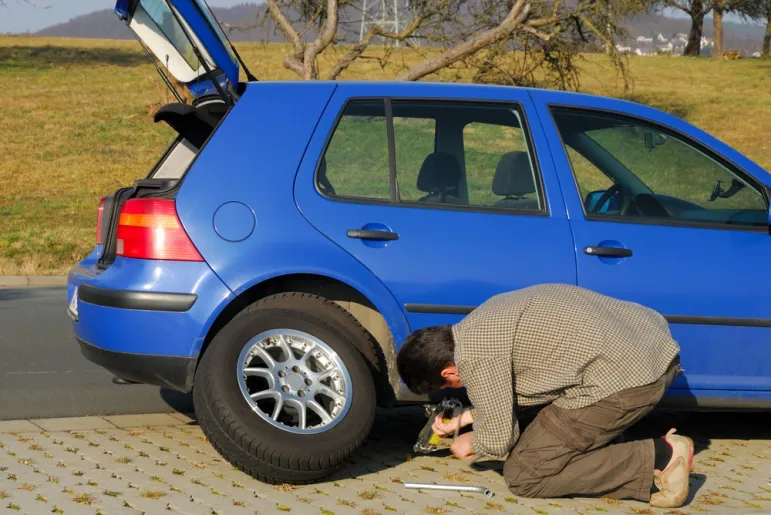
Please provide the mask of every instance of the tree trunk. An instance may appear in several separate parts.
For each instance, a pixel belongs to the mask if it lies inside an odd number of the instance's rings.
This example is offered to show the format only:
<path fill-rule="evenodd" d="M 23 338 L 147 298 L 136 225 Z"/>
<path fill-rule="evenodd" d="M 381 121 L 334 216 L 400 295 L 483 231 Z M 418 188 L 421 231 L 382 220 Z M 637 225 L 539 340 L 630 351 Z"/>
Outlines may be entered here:
<path fill-rule="evenodd" d="M 716 4 L 713 13 L 714 40 L 713 53 L 713 59 L 722 60 L 724 52 L 723 19 L 723 6 Z"/>
<path fill-rule="evenodd" d="M 769 8 L 767 15 L 767 22 L 765 35 L 763 43 L 763 47 L 762 54 L 763 58 L 767 59 L 771 59 L 771 5 Z"/>
<path fill-rule="evenodd" d="M 692 24 L 687 45 L 684 51 L 684 56 L 699 56 L 701 47 L 701 39 L 703 32 L 704 20 L 705 14 L 702 0 L 694 0 L 691 9 Z"/>

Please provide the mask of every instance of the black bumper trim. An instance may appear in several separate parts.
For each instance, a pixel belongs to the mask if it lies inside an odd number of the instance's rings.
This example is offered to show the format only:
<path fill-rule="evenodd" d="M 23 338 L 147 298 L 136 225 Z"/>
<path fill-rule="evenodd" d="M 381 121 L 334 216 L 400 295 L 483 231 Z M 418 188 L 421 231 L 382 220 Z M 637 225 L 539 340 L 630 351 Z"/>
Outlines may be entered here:
<path fill-rule="evenodd" d="M 163 311 L 174 312 L 184 312 L 190 310 L 197 299 L 197 295 L 193 294 L 169 293 L 140 291 L 120 290 L 101 288 L 86 284 L 79 286 L 78 297 L 80 301 L 100 306 L 133 310 Z"/>
<path fill-rule="evenodd" d="M 123 379 L 135 382 L 163 387 L 187 393 L 192 391 L 194 375 L 198 359 L 185 357 L 140 354 L 112 351 L 100 348 L 78 339 L 82 355 L 87 359 Z"/>

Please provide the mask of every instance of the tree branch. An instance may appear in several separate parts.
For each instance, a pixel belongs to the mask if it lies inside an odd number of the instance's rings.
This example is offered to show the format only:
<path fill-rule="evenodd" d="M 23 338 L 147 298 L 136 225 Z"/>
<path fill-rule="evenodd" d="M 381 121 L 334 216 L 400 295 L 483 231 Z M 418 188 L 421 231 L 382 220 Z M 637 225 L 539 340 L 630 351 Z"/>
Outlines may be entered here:
<path fill-rule="evenodd" d="M 313 80 L 318 78 L 317 60 L 318 55 L 324 51 L 334 40 L 337 31 L 339 19 L 339 0 L 327 0 L 327 16 L 324 22 L 323 26 L 314 42 L 305 48 L 303 63 L 304 67 L 304 78 Z"/>
<path fill-rule="evenodd" d="M 269 12 L 286 36 L 294 45 L 294 55 L 289 55 L 285 57 L 284 64 L 285 67 L 303 76 L 303 64 L 301 60 L 305 46 L 301 36 L 295 29 L 279 7 L 276 0 L 267 0 Z"/>
<path fill-rule="evenodd" d="M 424 61 L 414 66 L 397 76 L 396 80 L 409 81 L 414 81 L 426 76 L 452 64 L 498 41 L 507 38 L 522 25 L 530 11 L 530 2 L 526 0 L 517 0 L 503 22 L 497 26 L 484 32 L 476 37 L 447 50 L 438 57 Z"/>

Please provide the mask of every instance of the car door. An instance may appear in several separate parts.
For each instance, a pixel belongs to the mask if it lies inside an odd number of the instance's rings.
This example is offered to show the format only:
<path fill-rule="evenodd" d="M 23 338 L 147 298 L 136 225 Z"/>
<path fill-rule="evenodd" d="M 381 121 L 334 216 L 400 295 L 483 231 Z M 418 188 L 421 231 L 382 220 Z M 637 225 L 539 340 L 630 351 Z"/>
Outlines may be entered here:
<path fill-rule="evenodd" d="M 494 294 L 544 282 L 575 283 L 575 252 L 558 184 L 539 124 L 528 120 L 531 104 L 528 95 L 513 89 L 418 85 L 340 84 L 329 104 L 301 164 L 294 189 L 300 210 L 316 228 L 370 269 L 387 287 L 405 311 L 412 329 L 455 321 Z"/>
<path fill-rule="evenodd" d="M 647 305 L 666 316 L 681 347 L 684 374 L 676 380 L 672 399 L 682 403 L 717 406 L 764 404 L 765 391 L 771 391 L 771 355 L 767 346 L 771 340 L 771 276 L 767 268 L 771 250 L 768 220 L 768 174 L 738 153 L 686 123 L 659 112 L 633 104 L 544 93 L 535 97 L 549 139 L 564 192 L 577 249 L 578 284 L 605 294 Z"/>

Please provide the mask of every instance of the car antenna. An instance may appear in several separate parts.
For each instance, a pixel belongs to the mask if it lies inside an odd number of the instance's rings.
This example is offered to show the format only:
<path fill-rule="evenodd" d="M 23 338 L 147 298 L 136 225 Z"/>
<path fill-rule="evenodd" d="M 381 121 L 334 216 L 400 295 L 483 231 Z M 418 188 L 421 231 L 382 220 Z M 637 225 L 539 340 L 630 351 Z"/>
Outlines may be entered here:
<path fill-rule="evenodd" d="M 177 91 L 173 86 L 167 76 L 160 67 L 157 62 L 155 58 L 153 57 L 144 43 L 139 37 L 135 35 L 135 37 L 140 44 L 143 49 L 154 65 L 159 74 L 168 87 L 172 92 L 178 101 L 180 103 L 184 104 L 185 102 Z"/>
<path fill-rule="evenodd" d="M 258 81 L 257 77 L 253 75 L 240 55 L 230 39 L 226 32 L 210 7 L 207 0 L 203 0 L 204 4 L 219 27 L 221 32 L 226 39 L 237 59 L 241 65 L 249 81 Z"/>

